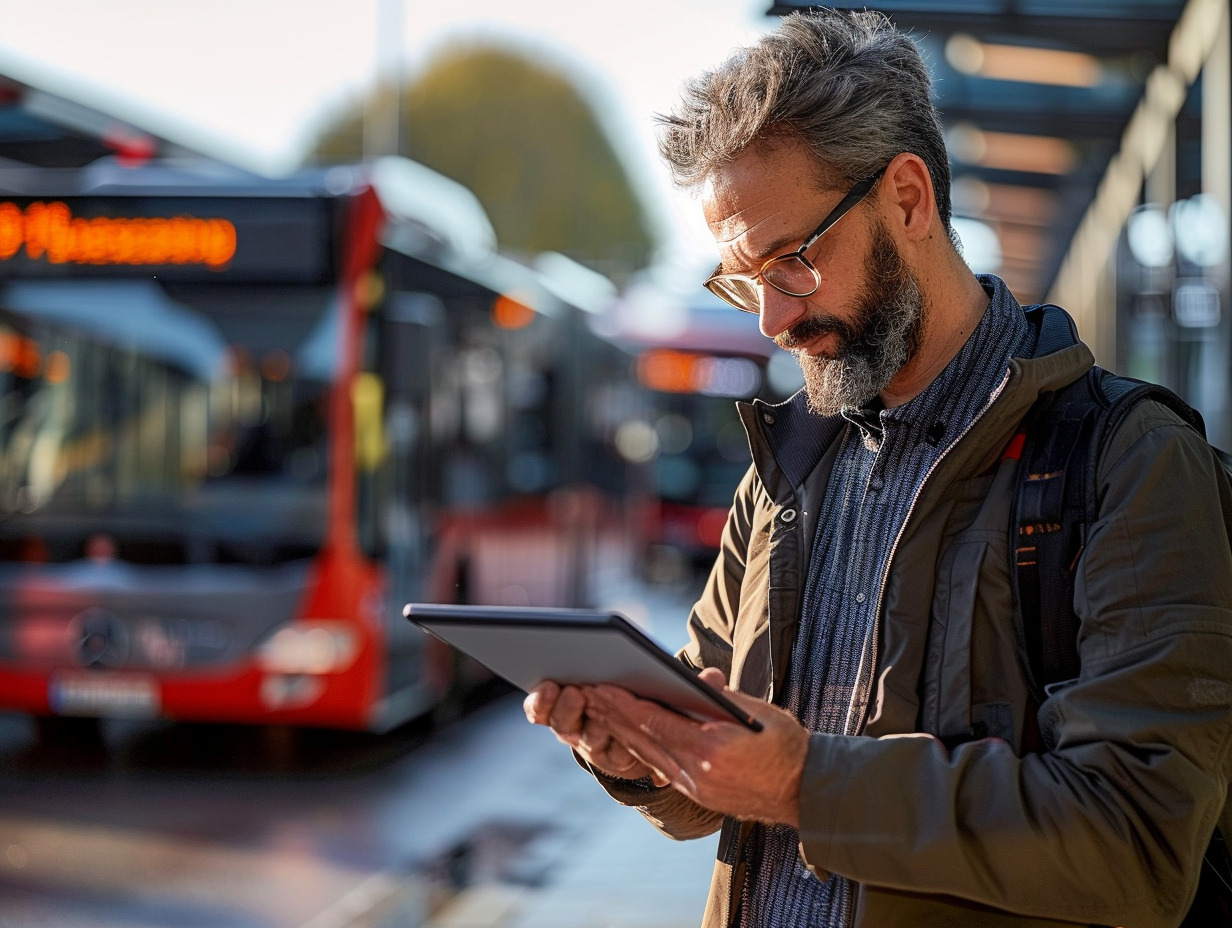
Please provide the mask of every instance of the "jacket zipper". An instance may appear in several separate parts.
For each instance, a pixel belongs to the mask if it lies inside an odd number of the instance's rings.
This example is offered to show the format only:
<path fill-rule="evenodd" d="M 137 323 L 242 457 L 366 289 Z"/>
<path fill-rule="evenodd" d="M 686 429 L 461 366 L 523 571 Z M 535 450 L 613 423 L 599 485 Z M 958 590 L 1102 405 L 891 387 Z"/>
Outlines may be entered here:
<path fill-rule="evenodd" d="M 1010 372 L 1007 368 L 1001 381 L 991 394 L 988 401 L 932 463 L 912 498 L 907 514 L 900 525 L 888 554 L 879 583 L 872 626 L 862 654 L 860 666 L 852 692 L 844 730 L 845 735 L 856 735 L 866 725 L 877 663 L 879 634 L 885 590 L 888 583 L 889 572 L 905 529 L 914 513 L 918 501 L 925 487 L 940 464 L 953 449 L 988 411 L 1001 394 L 1008 383 Z M 864 708 L 859 712 L 856 707 L 862 704 Z"/>

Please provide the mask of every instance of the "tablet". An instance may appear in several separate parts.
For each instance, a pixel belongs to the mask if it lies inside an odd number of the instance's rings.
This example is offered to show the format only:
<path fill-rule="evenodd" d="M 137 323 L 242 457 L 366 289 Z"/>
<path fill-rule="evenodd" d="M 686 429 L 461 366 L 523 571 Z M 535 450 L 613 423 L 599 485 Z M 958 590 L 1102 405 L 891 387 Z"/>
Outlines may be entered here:
<path fill-rule="evenodd" d="M 762 725 L 723 694 L 698 678 L 695 672 L 657 644 L 621 614 L 608 611 L 522 607 L 500 607 L 410 603 L 402 611 L 413 624 L 462 651 L 526 692 L 545 680 L 563 684 L 615 684 L 698 720 L 733 720 L 759 732 Z"/>

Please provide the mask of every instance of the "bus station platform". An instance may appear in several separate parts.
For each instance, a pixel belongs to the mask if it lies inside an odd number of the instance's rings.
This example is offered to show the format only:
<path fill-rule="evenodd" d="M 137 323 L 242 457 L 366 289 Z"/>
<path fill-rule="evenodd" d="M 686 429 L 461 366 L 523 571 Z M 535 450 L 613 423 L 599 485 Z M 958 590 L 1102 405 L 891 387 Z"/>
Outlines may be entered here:
<path fill-rule="evenodd" d="M 542 841 L 521 864 L 525 866 L 545 865 L 545 875 L 539 885 L 492 881 L 478 884 L 452 897 L 424 922 L 424 928 L 694 928 L 701 922 L 718 837 L 678 843 L 661 835 L 634 811 L 615 804 L 596 788 L 596 801 L 585 830 Z"/>
<path fill-rule="evenodd" d="M 490 764 L 494 755 L 510 759 L 502 771 L 503 788 L 472 805 L 470 839 L 447 853 L 456 880 L 458 867 L 471 873 L 468 884 L 442 899 L 431 890 L 440 888 L 445 867 L 428 865 L 420 872 L 428 877 L 423 928 L 693 928 L 701 922 L 717 845 L 717 835 L 689 842 L 676 842 L 659 833 L 634 810 L 615 803 L 575 762 L 570 752 L 545 729 L 526 723 L 518 693 L 487 707 L 464 736 L 486 746 L 481 763 Z M 611 589 L 603 605 L 621 611 L 669 648 L 681 645 L 688 595 L 628 587 Z M 467 748 L 456 745 L 451 752 L 455 758 Z"/>

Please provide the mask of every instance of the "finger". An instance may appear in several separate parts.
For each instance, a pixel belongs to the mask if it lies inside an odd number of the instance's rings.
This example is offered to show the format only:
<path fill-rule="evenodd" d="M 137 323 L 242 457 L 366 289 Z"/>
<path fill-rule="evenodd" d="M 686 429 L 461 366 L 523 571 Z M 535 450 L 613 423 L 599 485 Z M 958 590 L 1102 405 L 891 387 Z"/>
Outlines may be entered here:
<path fill-rule="evenodd" d="M 764 699 L 734 690 L 727 689 L 724 694 L 727 698 L 754 718 L 765 723 L 768 717 L 777 714 L 784 714 L 784 710 L 769 703 Z"/>
<path fill-rule="evenodd" d="M 523 702 L 523 708 L 528 720 L 534 724 L 547 725 L 550 714 L 560 692 L 560 687 L 552 681 L 544 681 L 529 691 Z"/>
<path fill-rule="evenodd" d="M 644 700 L 639 699 L 616 687 L 586 687 L 588 714 L 613 733 L 615 740 L 647 766 L 675 784 L 684 784 L 692 793 L 694 781 L 672 749 L 685 739 L 675 737 L 672 732 L 677 731 L 676 719 L 686 728 L 697 729 L 697 724 L 671 711 Z"/>
<path fill-rule="evenodd" d="M 722 671 L 717 668 L 712 667 L 708 667 L 701 670 L 699 674 L 699 678 L 716 689 L 723 690 L 727 685 L 727 681 L 725 676 Z"/>
<path fill-rule="evenodd" d="M 612 709 L 609 705 L 596 701 L 588 702 L 588 713 L 592 722 L 611 734 L 615 741 L 653 765 L 657 766 L 651 758 L 658 760 L 664 759 L 666 751 L 646 727 Z"/>
<path fill-rule="evenodd" d="M 611 775 L 628 779 L 637 779 L 648 774 L 651 770 L 640 759 L 612 740 L 606 748 L 592 752 L 579 748 L 579 753 L 594 766 Z"/>
<path fill-rule="evenodd" d="M 702 723 L 651 701 L 638 698 L 622 688 L 606 685 L 600 685 L 588 689 L 587 696 L 591 713 L 601 712 L 603 720 L 611 725 L 613 720 L 618 720 L 633 728 L 643 736 L 665 745 L 681 746 L 687 750 L 701 745 L 705 739 Z"/>
<path fill-rule="evenodd" d="M 611 731 L 601 723 L 588 716 L 582 729 L 573 746 L 589 763 L 612 775 L 636 779 L 647 774 L 647 768 L 642 762 L 617 741 Z"/>
<path fill-rule="evenodd" d="M 650 768 L 634 755 L 615 741 L 611 741 L 607 748 L 594 755 L 594 760 L 601 769 L 613 775 L 629 779 L 636 779 L 646 775 L 650 772 Z"/>
<path fill-rule="evenodd" d="M 669 755 L 665 755 L 665 760 L 656 764 L 647 757 L 643 757 L 634 751 L 631 755 L 643 766 L 649 769 L 652 782 L 659 787 L 670 786 L 694 801 L 700 801 L 699 791 L 691 774 L 679 763 Z"/>
<path fill-rule="evenodd" d="M 702 801 L 697 778 L 709 775 L 716 736 L 742 734 L 744 729 L 732 722 L 716 721 L 701 722 L 664 708 L 653 702 L 637 698 L 622 688 L 602 685 L 586 688 L 589 714 L 611 728 L 617 740 L 645 764 L 670 781 L 672 785 L 691 799 Z M 748 697 L 753 705 L 765 707 L 761 701 Z"/>
<path fill-rule="evenodd" d="M 592 756 L 597 757 L 612 750 L 614 739 L 612 732 L 606 727 L 591 720 L 578 735 L 578 746 Z"/>
<path fill-rule="evenodd" d="M 575 744 L 584 727 L 586 701 L 581 691 L 575 686 L 566 686 L 561 689 L 548 717 L 548 723 L 556 734 L 568 743 Z"/>

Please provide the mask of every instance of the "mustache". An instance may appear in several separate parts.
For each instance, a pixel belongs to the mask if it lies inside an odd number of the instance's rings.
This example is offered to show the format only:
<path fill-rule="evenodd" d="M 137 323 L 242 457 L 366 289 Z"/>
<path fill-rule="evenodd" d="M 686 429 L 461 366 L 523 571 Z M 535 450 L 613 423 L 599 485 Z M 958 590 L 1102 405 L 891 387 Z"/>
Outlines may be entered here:
<path fill-rule="evenodd" d="M 851 342 L 856 336 L 855 327 L 846 321 L 830 315 L 820 314 L 805 318 L 776 337 L 775 342 L 780 348 L 790 351 L 799 350 L 812 341 L 826 335 L 836 334 L 842 343 Z"/>

